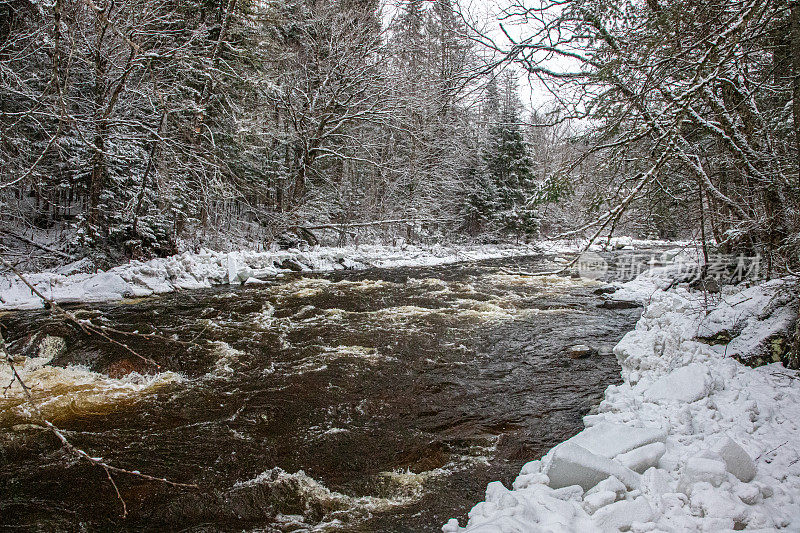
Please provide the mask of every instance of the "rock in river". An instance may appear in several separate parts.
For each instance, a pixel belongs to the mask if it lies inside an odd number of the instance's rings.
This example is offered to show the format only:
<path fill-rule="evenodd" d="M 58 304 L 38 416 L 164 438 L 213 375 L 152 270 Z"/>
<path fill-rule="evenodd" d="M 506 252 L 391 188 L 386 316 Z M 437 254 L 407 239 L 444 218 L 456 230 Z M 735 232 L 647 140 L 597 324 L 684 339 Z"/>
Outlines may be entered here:
<path fill-rule="evenodd" d="M 579 359 L 586 358 L 596 353 L 595 349 L 587 345 L 579 344 L 571 347 L 568 351 L 570 358 L 575 359 Z"/>

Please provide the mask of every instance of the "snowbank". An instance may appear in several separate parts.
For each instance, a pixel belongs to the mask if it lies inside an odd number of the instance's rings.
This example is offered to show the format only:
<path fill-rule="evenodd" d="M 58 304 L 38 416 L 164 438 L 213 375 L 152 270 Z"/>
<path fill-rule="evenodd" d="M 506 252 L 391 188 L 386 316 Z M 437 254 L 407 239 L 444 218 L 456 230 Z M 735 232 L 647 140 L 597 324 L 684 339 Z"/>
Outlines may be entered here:
<path fill-rule="evenodd" d="M 257 284 L 264 278 L 292 271 L 326 271 L 380 267 L 432 266 L 467 261 L 539 254 L 574 253 L 583 249 L 586 240 L 569 241 L 546 241 L 521 245 L 425 246 L 404 245 L 400 247 L 372 245 L 344 247 L 320 247 L 259 252 L 250 251 L 220 252 L 205 250 L 195 253 L 186 252 L 171 257 L 154 259 L 146 262 L 134 261 L 108 270 L 90 274 L 85 272 L 91 265 L 85 258 L 50 272 L 26 274 L 26 278 L 44 295 L 58 302 L 109 302 L 131 297 L 143 297 L 186 289 L 204 288 L 226 284 Z M 16 275 L 0 275 L 0 309 L 33 309 L 42 307 L 42 302 Z M 624 249 L 681 244 L 661 241 L 635 240 L 628 237 L 616 237 L 609 243 L 594 244 L 590 250 L 601 251 L 609 244 L 610 249 Z"/>
<path fill-rule="evenodd" d="M 637 249 L 670 246 L 674 247 L 678 250 L 682 250 L 689 247 L 693 247 L 696 244 L 689 241 L 669 241 L 646 239 L 636 239 L 626 236 L 618 236 L 610 239 L 604 238 L 597 239 L 588 247 L 587 251 L 596 252 L 615 250 L 632 250 Z M 580 238 L 575 239 L 566 239 L 545 241 L 538 243 L 539 248 L 548 253 L 571 253 L 583 250 L 588 242 L 588 239 Z"/>
<path fill-rule="evenodd" d="M 727 531 L 738 529 L 800 531 L 800 378 L 777 363 L 753 369 L 737 363 L 730 354 L 749 355 L 764 347 L 764 342 L 795 318 L 797 297 L 787 281 L 775 280 L 744 289 L 725 288 L 721 295 L 711 296 L 681 288 L 665 290 L 679 266 L 668 266 L 643 275 L 621 288 L 619 297 L 647 303 L 641 319 L 613 350 L 622 366 L 623 385 L 608 387 L 596 414 L 584 417 L 585 431 L 551 449 L 541 460 L 526 464 L 510 489 L 495 481 L 487 486 L 486 499 L 471 510 L 465 529 L 452 519 L 442 528 L 444 532 L 631 531 Z M 706 344 L 699 339 L 725 331 L 735 336 L 727 346 Z"/>
<path fill-rule="evenodd" d="M 264 252 L 217 252 L 205 250 L 198 253 L 187 253 L 143 262 L 135 261 L 96 274 L 78 273 L 69 265 L 59 270 L 26 275 L 27 279 L 44 295 L 58 302 L 108 302 L 130 297 L 143 297 L 185 289 L 205 288 L 223 284 L 257 283 L 262 278 L 292 271 L 330 271 L 348 268 L 391 267 L 437 265 L 463 261 L 526 255 L 542 252 L 536 245 L 502 246 L 444 247 L 440 246 L 420 247 L 409 245 L 399 247 L 364 246 L 342 248 L 320 247 L 304 250 L 295 249 Z M 0 276 L 0 309 L 32 309 L 42 307 L 42 301 L 14 275 Z"/>

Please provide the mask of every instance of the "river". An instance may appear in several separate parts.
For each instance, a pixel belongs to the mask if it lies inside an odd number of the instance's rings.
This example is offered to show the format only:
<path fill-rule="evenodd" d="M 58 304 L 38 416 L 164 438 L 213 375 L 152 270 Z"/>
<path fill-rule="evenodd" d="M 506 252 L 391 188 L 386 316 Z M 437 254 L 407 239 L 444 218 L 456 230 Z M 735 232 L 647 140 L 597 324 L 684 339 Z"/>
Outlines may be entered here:
<path fill-rule="evenodd" d="M 285 276 L 262 285 L 190 291 L 114 304 L 77 307 L 73 310 L 124 331 L 156 332 L 165 338 L 124 337 L 133 350 L 162 364 L 157 374 L 119 346 L 72 332 L 42 312 L 11 313 L 0 317 L 4 335 L 16 350 L 47 333 L 67 338 L 66 349 L 57 349 L 51 362 L 28 359 L 30 381 L 46 415 L 63 427 L 74 444 L 117 466 L 196 485 L 200 489 L 180 489 L 123 475 L 116 478 L 128 508 L 127 519 L 103 470 L 67 455 L 52 435 L 27 423 L 24 404 L 10 390 L 0 397 L 0 527 L 54 531 L 99 530 L 252 531 L 437 531 L 449 517 L 464 518 L 473 504 L 482 499 L 487 482 L 500 479 L 509 486 L 522 465 L 582 429 L 581 417 L 599 402 L 607 385 L 619 382 L 619 368 L 612 354 L 572 360 L 565 351 L 578 342 L 608 350 L 636 323 L 640 309 L 599 309 L 598 283 L 564 277 L 528 277 L 508 273 L 553 268 L 548 257 L 528 257 L 432 267 L 388 269 Z M 625 253 L 605 254 L 612 262 Z"/>

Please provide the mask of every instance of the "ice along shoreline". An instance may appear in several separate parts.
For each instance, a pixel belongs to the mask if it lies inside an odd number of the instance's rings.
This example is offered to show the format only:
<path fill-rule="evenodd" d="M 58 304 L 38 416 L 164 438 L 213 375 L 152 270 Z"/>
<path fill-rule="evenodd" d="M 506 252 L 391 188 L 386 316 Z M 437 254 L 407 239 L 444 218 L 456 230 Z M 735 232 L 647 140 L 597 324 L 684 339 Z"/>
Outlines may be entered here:
<path fill-rule="evenodd" d="M 251 251 L 220 252 L 205 250 L 195 253 L 186 252 L 165 258 L 157 258 L 145 262 L 133 261 L 107 270 L 94 273 L 80 272 L 83 266 L 80 261 L 53 271 L 25 274 L 26 278 L 47 297 L 61 303 L 84 302 L 88 303 L 111 302 L 127 298 L 143 297 L 183 290 L 212 287 L 217 285 L 258 283 L 260 279 L 294 271 L 313 272 L 380 267 L 436 265 L 461 261 L 498 258 L 537 253 L 541 250 L 535 246 L 414 247 L 362 246 L 356 247 L 317 247 L 305 250 L 295 249 L 259 252 Z M 12 274 L 0 275 L 0 309 L 41 309 L 43 302 L 22 281 Z"/>
<path fill-rule="evenodd" d="M 800 384 L 797 373 L 777 363 L 750 369 L 731 358 L 751 356 L 769 347 L 770 340 L 790 326 L 797 316 L 797 287 L 788 280 L 766 281 L 747 288 L 725 287 L 720 295 L 710 295 L 684 287 L 670 288 L 679 267 L 656 268 L 619 288 L 617 298 L 640 300 L 646 307 L 634 330 L 628 333 L 613 350 L 622 368 L 623 384 L 609 386 L 597 414 L 584 417 L 585 430 L 550 450 L 542 459 L 526 463 L 510 489 L 495 481 L 488 485 L 485 500 L 474 506 L 463 529 L 454 518 L 441 528 L 445 532 L 467 531 L 473 533 L 607 531 L 665 531 L 798 530 L 800 524 Z M 723 332 L 733 337 L 726 345 L 710 345 L 707 340 Z"/>
<path fill-rule="evenodd" d="M 218 285 L 256 283 L 262 279 L 293 271 L 308 272 L 326 272 L 343 269 L 430 266 L 459 262 L 547 253 L 565 253 L 579 251 L 581 242 L 539 242 L 519 245 L 425 246 L 406 245 L 402 246 L 365 245 L 345 247 L 316 247 L 304 250 L 296 249 L 269 251 L 244 251 L 222 252 L 203 250 L 196 253 L 186 252 L 165 258 L 158 258 L 147 261 L 134 261 L 103 271 L 87 273 L 88 261 L 81 260 L 52 271 L 23 274 L 45 296 L 61 303 L 97 303 L 169 293 L 176 291 L 210 287 Z M 40 309 L 44 303 L 12 272 L 0 276 L 0 310 Z M 667 244 L 659 241 L 637 241 L 623 237 L 614 239 L 611 246 L 630 249 L 634 245 Z"/>

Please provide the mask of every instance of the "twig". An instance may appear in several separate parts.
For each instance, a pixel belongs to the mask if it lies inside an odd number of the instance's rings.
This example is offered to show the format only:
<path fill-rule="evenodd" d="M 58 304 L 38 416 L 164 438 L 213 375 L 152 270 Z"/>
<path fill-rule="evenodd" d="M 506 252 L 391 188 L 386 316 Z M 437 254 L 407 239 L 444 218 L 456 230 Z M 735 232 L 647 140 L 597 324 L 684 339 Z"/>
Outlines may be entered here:
<path fill-rule="evenodd" d="M 12 385 L 14 380 L 20 384 L 24 397 L 35 413 L 41 423 L 53 433 L 70 453 L 95 465 L 103 468 L 123 507 L 123 517 L 127 517 L 127 506 L 111 473 L 131 475 L 145 480 L 161 482 L 170 486 L 188 488 L 200 488 L 195 484 L 189 484 L 174 482 L 164 478 L 160 478 L 114 466 L 107 463 L 100 458 L 93 457 L 83 450 L 73 445 L 59 428 L 46 419 L 39 406 L 30 393 L 31 389 L 24 381 L 18 371 L 11 356 L 6 349 L 4 339 L 0 333 L 0 352 L 11 369 L 12 375 Z"/>
<path fill-rule="evenodd" d="M 756 456 L 756 460 L 760 459 L 763 456 L 768 455 L 774 452 L 783 446 L 789 443 L 786 441 L 771 450 L 761 453 L 757 458 Z"/>
<path fill-rule="evenodd" d="M 88 335 L 95 333 L 111 343 L 121 347 L 136 357 L 158 368 L 162 367 L 152 359 L 141 355 L 126 344 L 118 341 L 110 337 L 106 332 L 117 333 L 125 333 L 115 329 L 97 325 L 88 320 L 80 319 L 70 312 L 62 308 L 51 298 L 47 297 L 28 281 L 26 277 L 0 255 L 0 263 L 10 270 L 38 297 L 43 300 L 52 311 L 61 315 L 67 320 L 75 324 Z M 130 335 L 142 335 L 140 334 L 126 333 Z"/>

